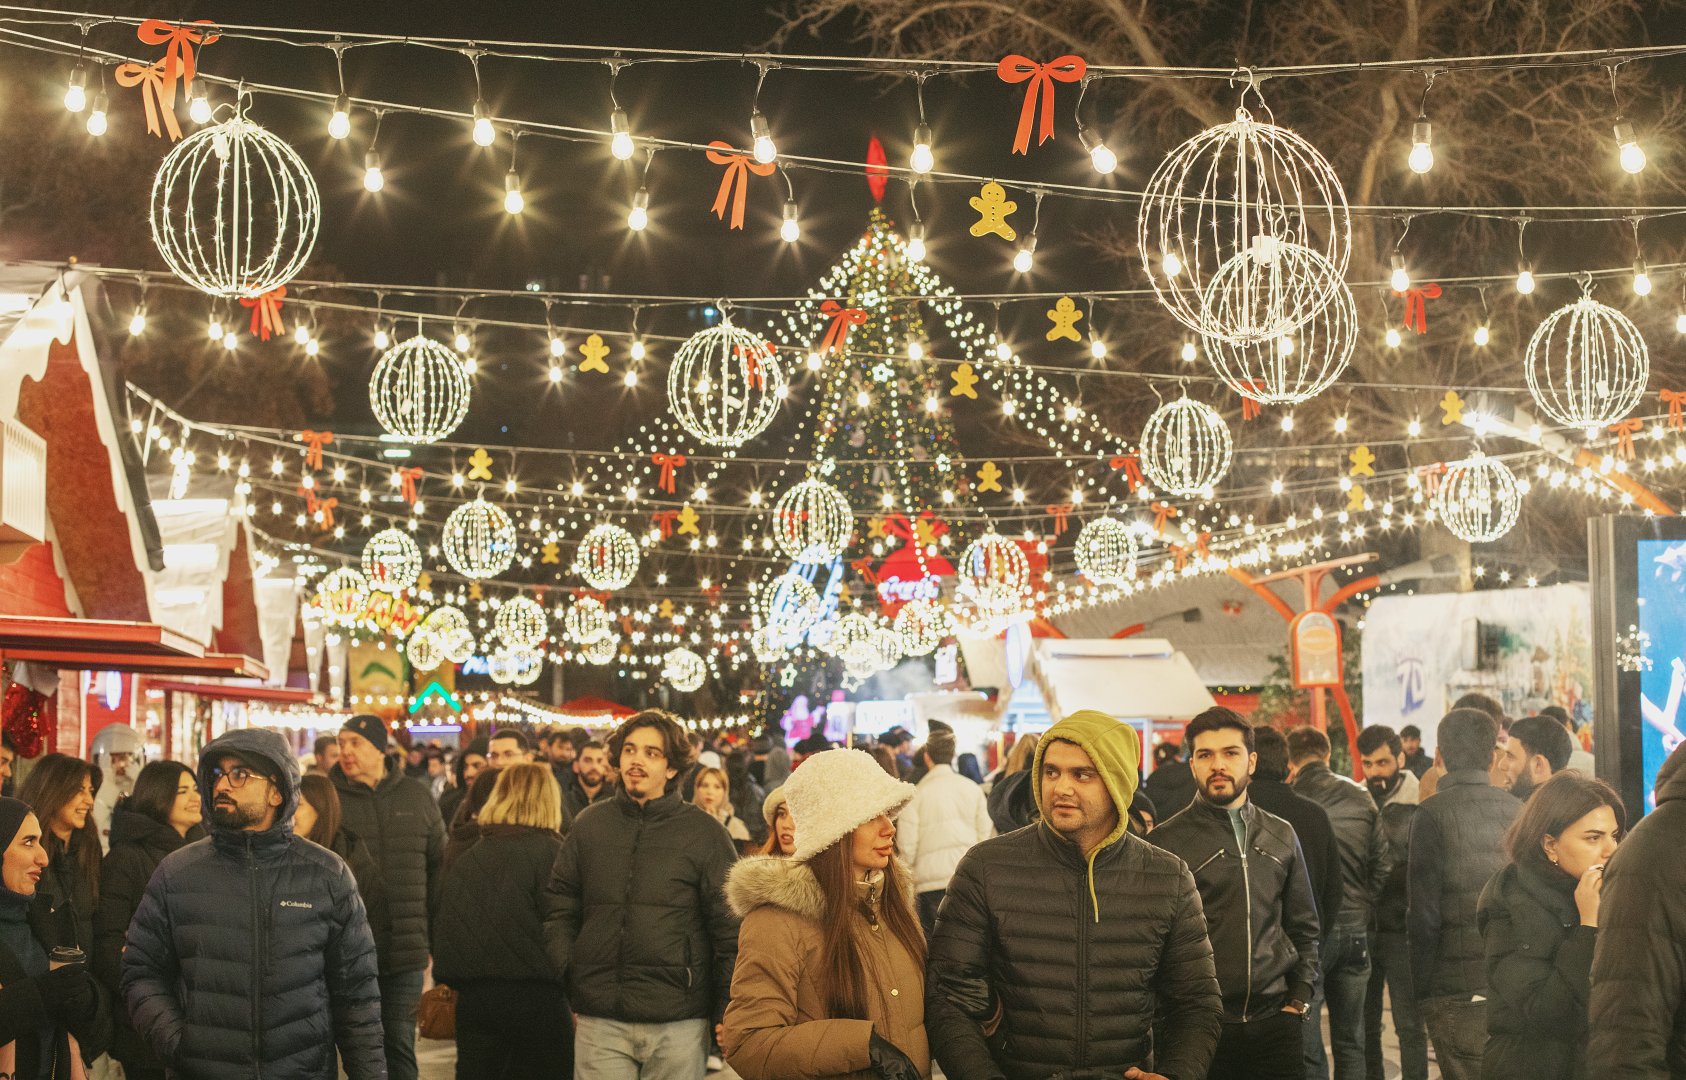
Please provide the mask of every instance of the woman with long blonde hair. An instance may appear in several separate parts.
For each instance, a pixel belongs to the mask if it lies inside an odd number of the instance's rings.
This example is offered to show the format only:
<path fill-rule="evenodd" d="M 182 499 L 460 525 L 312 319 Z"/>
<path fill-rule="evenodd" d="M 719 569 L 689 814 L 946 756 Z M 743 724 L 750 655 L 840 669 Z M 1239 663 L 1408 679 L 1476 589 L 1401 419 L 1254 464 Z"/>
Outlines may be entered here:
<path fill-rule="evenodd" d="M 720 768 L 704 766 L 699 769 L 695 778 L 692 800 L 693 804 L 708 813 L 721 823 L 741 853 L 751 839 L 747 825 L 734 813 L 729 780 L 726 772 Z"/>

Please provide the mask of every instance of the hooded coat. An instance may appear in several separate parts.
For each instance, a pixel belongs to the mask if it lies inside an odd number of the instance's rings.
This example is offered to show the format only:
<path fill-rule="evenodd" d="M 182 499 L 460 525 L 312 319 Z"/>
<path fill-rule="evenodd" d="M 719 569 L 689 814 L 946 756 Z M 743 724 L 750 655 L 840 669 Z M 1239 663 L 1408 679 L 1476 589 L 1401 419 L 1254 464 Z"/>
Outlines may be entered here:
<path fill-rule="evenodd" d="M 374 940 L 351 872 L 337 854 L 293 834 L 292 823 L 299 797 L 299 768 L 281 737 L 267 730 L 239 729 L 213 740 L 201 754 L 199 777 L 206 819 L 211 821 L 215 784 L 210 773 L 223 754 L 266 762 L 283 797 L 273 825 L 262 833 L 214 827 L 210 838 L 191 843 L 164 858 L 152 876 L 129 930 L 121 964 L 121 984 L 134 1028 L 178 1079 L 263 1077 L 267 1080 L 334 1080 L 337 1048 L 351 1080 L 386 1077 Z"/>
<path fill-rule="evenodd" d="M 1483 1080 L 1587 1080 L 1586 1048 L 1589 979 L 1598 928 L 1582 925 L 1574 894 L 1578 881 L 1550 865 L 1511 863 L 1488 883 L 1479 901 L 1478 922 L 1485 942 L 1488 977 L 1487 1042 L 1483 1062 Z"/>
<path fill-rule="evenodd" d="M 868 1043 L 874 1032 L 898 1047 L 929 1077 L 931 1056 L 924 1026 L 924 967 L 878 916 L 881 889 L 862 894 L 871 918 L 862 910 L 867 1015 L 861 1019 L 832 1018 L 828 1004 L 830 992 L 820 953 L 824 944 L 825 895 L 807 863 L 764 855 L 738 862 L 727 879 L 726 895 L 734 913 L 744 920 L 722 1043 L 728 1062 L 744 1080 L 873 1080 Z M 912 896 L 912 882 L 905 866 L 892 860 L 891 871 L 899 876 L 904 903 Z"/>
<path fill-rule="evenodd" d="M 1196 880 L 1181 859 L 1127 833 L 1127 809 L 1134 794 L 1140 750 L 1134 730 L 1102 713 L 1081 710 L 1051 728 L 1038 745 L 1032 775 L 1040 775 L 1046 750 L 1057 741 L 1073 742 L 1090 756 L 1119 815 L 1116 827 L 1088 856 L 1044 822 L 983 842 L 962 858 L 942 903 L 928 957 L 927 1028 L 935 1054 L 946 1075 L 974 1080 L 1037 1080 L 1114 1077 L 1133 1066 L 1178 1080 L 1201 1080 L 1209 1069 L 1221 1030 L 1222 1002 Z M 986 1037 L 983 1027 L 999 1010 L 999 1022 Z"/>

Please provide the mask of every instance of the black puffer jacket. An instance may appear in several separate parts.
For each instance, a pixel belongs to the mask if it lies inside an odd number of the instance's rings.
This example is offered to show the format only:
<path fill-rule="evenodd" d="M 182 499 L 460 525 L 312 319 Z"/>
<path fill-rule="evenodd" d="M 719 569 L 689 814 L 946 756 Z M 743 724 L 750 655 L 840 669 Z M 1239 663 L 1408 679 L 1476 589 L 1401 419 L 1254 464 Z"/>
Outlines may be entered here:
<path fill-rule="evenodd" d="M 1301 766 L 1292 785 L 1297 793 L 1319 804 L 1328 814 L 1341 856 L 1342 902 L 1335 921 L 1330 925 L 1363 928 L 1368 927 L 1375 906 L 1391 868 L 1377 806 L 1367 789 L 1345 777 L 1337 776 L 1321 761 L 1313 761 Z"/>
<path fill-rule="evenodd" d="M 343 825 L 363 840 L 381 874 L 381 896 L 365 896 L 383 975 L 425 969 L 429 958 L 428 927 L 438 896 L 446 834 L 439 811 L 425 784 L 390 768 L 374 788 L 348 780 L 339 764 L 334 766 L 329 775 L 340 795 Z"/>
<path fill-rule="evenodd" d="M 562 787 L 565 831 L 587 806 L 612 799 L 617 791 L 616 786 L 606 780 L 599 788 L 595 796 L 588 795 L 579 783 L 577 776 L 570 770 Z"/>
<path fill-rule="evenodd" d="M 374 941 L 351 872 L 335 854 L 292 833 L 292 820 L 299 798 L 297 764 L 283 740 L 270 730 L 236 729 L 212 741 L 201 754 L 199 781 L 209 819 L 214 789 L 210 772 L 224 753 L 262 758 L 274 765 L 283 799 L 274 827 L 261 833 L 222 828 L 166 857 L 153 874 L 129 930 L 121 967 L 121 986 L 135 1028 L 178 1080 L 245 1078 L 331 1080 L 336 1074 L 336 1046 L 351 1079 L 369 1080 L 386 1077 Z"/>
<path fill-rule="evenodd" d="M 1094 856 L 1092 900 L 1088 863 L 1076 846 L 1039 823 L 977 844 L 963 857 L 949 884 L 929 950 L 926 1024 L 933 1051 L 947 1076 L 976 1080 L 1085 1080 L 1117 1077 L 1133 1066 L 1179 1080 L 1202 1080 L 1210 1066 L 1221 1025 L 1221 1000 L 1199 894 L 1192 875 L 1177 857 L 1126 833 Z M 986 1041 L 978 1022 L 946 987 L 982 978 L 1004 1008 L 1000 1026 Z"/>
<path fill-rule="evenodd" d="M 719 1023 L 727 1003 L 736 954 L 738 922 L 724 899 L 724 880 L 738 854 L 724 827 L 701 809 L 682 801 L 676 789 L 641 805 L 621 790 L 614 799 L 585 808 L 567 834 L 546 896 L 545 941 L 555 967 L 566 973 L 570 1005 L 580 1015 L 638 1023 L 660 1023 L 701 1017 Z"/>
<path fill-rule="evenodd" d="M 1488 980 L 1487 1041 L 1483 1062 L 1483 1080 L 1586 1080 L 1587 1014 L 1590 978 L 1597 928 L 1583 925 L 1573 895 L 1578 881 L 1555 869 L 1510 864 L 1489 882 L 1479 901 L 1478 921 L 1485 943 Z"/>
<path fill-rule="evenodd" d="M 1681 942 L 1686 941 L 1686 848 L 1686 744 L 1671 753 L 1658 772 L 1655 789 L 1656 809 L 1637 824 L 1606 865 L 1591 980 L 1588 1059 L 1598 1080 L 1656 1080 L 1686 1076 L 1686 959 Z"/>
<path fill-rule="evenodd" d="M 101 901 L 95 918 L 94 943 L 90 958 L 91 971 L 118 1001 L 110 1055 L 130 1068 L 160 1070 L 164 1066 L 128 1022 L 128 1009 L 122 1005 L 119 990 L 120 963 L 128 928 L 154 870 L 166 856 L 190 842 L 204 837 L 204 830 L 196 825 L 185 838 L 170 826 L 146 816 L 119 808 L 113 814 L 110 833 L 111 847 L 101 866 Z"/>
<path fill-rule="evenodd" d="M 1310 1003 L 1318 976 L 1319 923 L 1309 875 L 1294 831 L 1286 821 L 1247 803 L 1239 811 L 1247 841 L 1246 851 L 1240 851 L 1228 810 L 1197 797 L 1191 805 L 1156 828 L 1148 841 L 1178 856 L 1191 868 L 1199 888 L 1223 999 L 1225 1022 L 1247 1022 L 1275 1015 L 1290 999 Z"/>
<path fill-rule="evenodd" d="M 1321 928 L 1326 933 L 1334 924 L 1340 910 L 1343 888 L 1340 872 L 1340 853 L 1327 813 L 1321 806 L 1297 794 L 1283 781 L 1265 779 L 1255 775 L 1248 789 L 1248 799 L 1252 804 L 1287 821 L 1295 832 L 1310 876 Z"/>
<path fill-rule="evenodd" d="M 1443 996 L 1466 998 L 1487 992 L 1485 949 L 1477 922 L 1478 901 L 1487 882 L 1507 864 L 1503 837 L 1523 805 L 1507 792 L 1491 786 L 1486 769 L 1465 769 L 1448 772 L 1440 781 L 1435 794 L 1421 803 L 1412 823 L 1407 878 L 1407 925 L 1412 961 L 1413 986 L 1419 999 Z"/>
<path fill-rule="evenodd" d="M 551 961 L 545 946 L 543 929 L 544 895 L 563 843 L 560 834 L 548 830 L 514 825 L 480 825 L 481 839 L 465 851 L 445 872 L 439 911 L 433 928 L 434 974 L 438 981 L 457 987 L 476 980 L 514 980 L 562 982 L 562 973 Z"/>

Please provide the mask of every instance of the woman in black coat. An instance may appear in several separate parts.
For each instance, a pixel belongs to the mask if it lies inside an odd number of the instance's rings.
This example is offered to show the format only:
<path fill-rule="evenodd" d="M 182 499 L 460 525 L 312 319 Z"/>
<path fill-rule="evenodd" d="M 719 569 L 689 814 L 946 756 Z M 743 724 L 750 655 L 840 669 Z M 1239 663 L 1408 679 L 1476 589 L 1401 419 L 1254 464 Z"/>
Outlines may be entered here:
<path fill-rule="evenodd" d="M 378 865 L 363 840 L 341 824 L 341 806 L 337 790 L 325 775 L 311 774 L 301 778 L 299 804 L 295 812 L 293 823 L 294 833 L 331 850 L 347 863 L 368 909 L 380 902 L 382 890 Z"/>
<path fill-rule="evenodd" d="M 479 772 L 457 810 L 453 819 L 447 823 L 447 840 L 443 855 L 442 866 L 446 870 L 481 838 L 478 816 L 494 790 L 501 769 L 490 767 Z"/>
<path fill-rule="evenodd" d="M 154 871 L 166 855 L 203 836 L 201 799 L 192 770 L 178 761 L 161 761 L 148 764 L 137 777 L 133 792 L 117 806 L 111 821 L 111 848 L 101 865 L 101 898 L 94 922 L 94 944 L 91 960 L 94 974 L 116 1001 L 120 1002 L 119 971 L 127 930 Z M 165 1080 L 164 1065 L 131 1027 L 125 1006 L 115 1007 L 111 1054 L 123 1067 L 127 1080 Z"/>
<path fill-rule="evenodd" d="M 543 932 L 544 895 L 562 846 L 560 789 L 548 765 L 521 764 L 502 769 L 475 825 L 481 837 L 446 866 L 432 940 L 435 979 L 456 990 L 457 1080 L 534 1080 L 573 1076 L 573 1023 L 564 991 L 563 973 L 550 961 Z"/>
<path fill-rule="evenodd" d="M 1484 939 L 1489 988 L 1487 1012 L 1488 1037 L 1483 1060 L 1483 1080 L 1587 1080 L 1588 998 L 1604 863 L 1613 854 L 1625 826 L 1625 810 L 1619 795 L 1606 783 L 1574 773 L 1558 773 L 1534 792 L 1506 838 L 1511 862 L 1488 883 L 1478 903 L 1478 924 Z"/>
<path fill-rule="evenodd" d="M 98 770 L 94 766 L 68 755 L 52 753 L 36 760 L 20 787 L 19 799 L 33 809 L 44 831 L 44 840 L 50 860 L 29 915 L 37 937 L 49 948 L 56 946 L 78 947 L 86 952 L 94 948 L 93 934 L 94 916 L 100 893 L 101 846 L 93 816 Z"/>

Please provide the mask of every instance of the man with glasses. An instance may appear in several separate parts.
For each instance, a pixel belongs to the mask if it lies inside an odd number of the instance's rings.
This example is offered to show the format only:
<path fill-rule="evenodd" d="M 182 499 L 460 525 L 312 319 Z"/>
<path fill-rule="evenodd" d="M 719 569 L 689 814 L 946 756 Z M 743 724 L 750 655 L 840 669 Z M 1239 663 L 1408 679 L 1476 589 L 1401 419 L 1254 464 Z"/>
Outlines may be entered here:
<path fill-rule="evenodd" d="M 353 1080 L 386 1076 L 375 944 L 353 876 L 341 858 L 292 832 L 299 787 L 298 767 L 285 741 L 274 732 L 248 729 L 229 732 L 208 744 L 200 760 L 199 781 L 212 833 L 168 855 L 154 872 L 128 931 L 121 966 L 121 988 L 134 1025 L 175 1076 L 318 1076 L 337 1046 L 345 1072 Z"/>
<path fill-rule="evenodd" d="M 517 729 L 510 728 L 500 730 L 494 733 L 490 740 L 487 761 L 490 767 L 502 769 L 518 764 L 530 763 L 535 759 L 526 735 Z"/>
<path fill-rule="evenodd" d="M 328 773 L 340 796 L 343 825 L 366 843 L 380 871 L 378 887 L 365 896 L 379 961 L 381 1009 L 388 1075 L 394 1080 L 416 1080 L 418 1070 L 415 1053 L 416 1013 L 430 956 L 429 927 L 439 894 L 445 834 L 440 813 L 426 785 L 390 765 L 385 755 L 388 741 L 386 727 L 377 716 L 356 714 L 339 731 L 340 760 Z"/>
<path fill-rule="evenodd" d="M 648 709 L 629 718 L 608 742 L 609 759 L 619 763 L 621 783 L 613 798 L 586 806 L 571 826 L 554 870 L 546 901 L 545 938 L 553 961 L 566 974 L 568 1001 L 578 1015 L 575 1040 L 575 1080 L 704 1080 L 709 1047 L 726 1007 L 737 948 L 737 921 L 725 902 L 723 885 L 737 852 L 724 827 L 708 813 L 679 799 L 677 780 L 691 764 L 691 746 L 680 723 L 668 713 Z"/>

